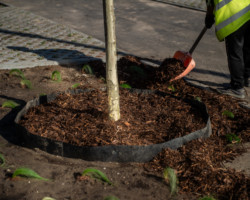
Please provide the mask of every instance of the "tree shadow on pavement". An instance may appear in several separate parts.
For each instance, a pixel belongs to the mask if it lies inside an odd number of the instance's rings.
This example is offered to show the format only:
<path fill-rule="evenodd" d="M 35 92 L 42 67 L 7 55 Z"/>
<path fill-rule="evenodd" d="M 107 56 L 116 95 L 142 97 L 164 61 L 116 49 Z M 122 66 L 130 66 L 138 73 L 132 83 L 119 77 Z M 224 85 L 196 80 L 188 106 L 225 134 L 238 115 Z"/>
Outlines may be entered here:
<path fill-rule="evenodd" d="M 0 33 L 2 33 L 10 35 L 15 35 L 28 38 L 40 39 L 49 41 L 53 42 L 53 41 L 55 42 L 67 44 L 73 45 L 77 47 L 81 47 L 95 49 L 103 51 L 105 51 L 105 48 L 103 47 L 92 45 L 85 44 L 83 43 L 79 43 L 77 42 L 64 40 L 51 37 L 48 37 L 36 34 L 31 33 L 27 33 L 15 31 L 11 31 L 3 29 L 0 28 Z"/>
<path fill-rule="evenodd" d="M 49 42 L 55 42 L 62 43 L 66 45 L 72 45 L 76 47 L 81 47 L 89 49 L 97 50 L 101 52 L 105 52 L 106 51 L 105 46 L 105 44 L 103 48 L 100 44 L 100 46 L 98 46 L 91 44 L 81 43 L 73 41 L 69 41 L 61 39 L 57 39 L 57 38 L 43 36 L 38 34 L 28 33 L 20 32 L 16 31 L 12 31 L 3 29 L 0 28 L 0 33 L 5 33 L 3 34 L 18 36 L 28 38 L 38 39 L 45 40 Z M 122 56 L 127 55 L 126 53 L 119 51 L 116 53 Z"/>
<path fill-rule="evenodd" d="M 48 60 L 55 61 L 60 65 L 71 64 L 78 64 L 94 60 L 100 60 L 100 58 L 95 58 L 91 56 L 85 55 L 85 54 L 81 52 L 76 50 L 62 49 L 57 48 L 53 49 L 30 49 L 25 47 L 15 46 L 7 46 L 7 48 L 17 51 L 21 51 L 27 53 L 34 53 L 40 56 L 41 57 L 36 59 L 44 59 L 44 58 Z"/>
<path fill-rule="evenodd" d="M 37 34 L 20 32 L 18 31 L 13 31 L 2 29 L 0 27 L 0 33 L 2 33 L 8 35 L 24 37 L 25 38 L 40 39 L 44 41 L 44 40 L 50 42 L 56 42 L 67 45 L 72 45 L 76 47 L 80 47 L 92 50 L 97 50 L 104 53 L 106 52 L 105 45 L 102 48 L 101 44 L 100 46 L 98 46 L 91 44 L 81 43 L 73 41 L 69 41 L 61 39 L 54 38 L 52 37 L 48 37 Z M 141 59 L 154 64 L 157 65 L 161 63 L 159 60 L 157 60 L 146 58 L 141 58 Z M 117 51 L 117 55 L 120 56 L 124 56 L 129 55 L 133 56 L 135 55 L 131 54 L 118 50 Z M 12 48 L 18 48 L 15 50 L 26 50 L 25 47 L 17 47 L 13 46 Z M 71 54 L 72 53 L 81 53 L 83 57 L 84 56 L 87 57 L 83 53 L 72 50 Z M 38 55 L 40 52 L 42 56 L 44 54 L 47 52 L 42 52 L 41 53 L 42 49 L 34 51 L 38 51 Z M 49 51 L 48 50 L 53 52 L 55 49 L 43 49 L 47 51 Z M 58 52 L 59 50 L 63 51 L 67 49 L 56 49 L 57 51 Z M 32 50 L 28 48 L 29 52 L 32 52 Z M 10 47 L 7 48 L 11 48 L 11 45 Z"/>

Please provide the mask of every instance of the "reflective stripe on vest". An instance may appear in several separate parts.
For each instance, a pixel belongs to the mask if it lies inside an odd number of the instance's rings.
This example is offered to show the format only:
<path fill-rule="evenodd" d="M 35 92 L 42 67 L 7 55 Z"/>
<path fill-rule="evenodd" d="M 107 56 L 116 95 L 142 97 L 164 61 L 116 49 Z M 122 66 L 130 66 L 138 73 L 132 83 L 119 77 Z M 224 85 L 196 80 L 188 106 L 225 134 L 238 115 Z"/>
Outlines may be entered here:
<path fill-rule="evenodd" d="M 216 32 L 223 28 L 224 27 L 228 25 L 239 18 L 245 14 L 250 11 L 250 5 L 248 6 L 242 10 L 232 16 L 219 24 L 216 26 Z"/>
<path fill-rule="evenodd" d="M 223 0 L 216 5 L 216 10 L 218 10 L 224 6 L 225 5 L 231 2 L 233 0 Z"/>
<path fill-rule="evenodd" d="M 237 30 L 238 29 L 249 20 L 250 20 L 250 0 L 215 0 L 215 15 L 216 27 L 215 27 L 217 38 L 221 41 L 226 37 Z"/>

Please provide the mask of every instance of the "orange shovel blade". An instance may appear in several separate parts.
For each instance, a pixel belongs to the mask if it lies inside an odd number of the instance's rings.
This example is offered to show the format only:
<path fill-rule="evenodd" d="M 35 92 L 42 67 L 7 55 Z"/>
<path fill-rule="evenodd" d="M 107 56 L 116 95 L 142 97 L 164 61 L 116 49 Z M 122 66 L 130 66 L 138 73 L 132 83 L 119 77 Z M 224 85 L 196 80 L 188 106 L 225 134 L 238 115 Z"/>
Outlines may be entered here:
<path fill-rule="evenodd" d="M 176 80 L 177 80 L 187 75 L 195 66 L 195 62 L 192 57 L 190 53 L 181 51 L 177 51 L 174 55 L 174 59 L 175 58 L 181 61 L 186 69 L 179 75 L 174 78 L 170 80 L 170 82 Z"/>

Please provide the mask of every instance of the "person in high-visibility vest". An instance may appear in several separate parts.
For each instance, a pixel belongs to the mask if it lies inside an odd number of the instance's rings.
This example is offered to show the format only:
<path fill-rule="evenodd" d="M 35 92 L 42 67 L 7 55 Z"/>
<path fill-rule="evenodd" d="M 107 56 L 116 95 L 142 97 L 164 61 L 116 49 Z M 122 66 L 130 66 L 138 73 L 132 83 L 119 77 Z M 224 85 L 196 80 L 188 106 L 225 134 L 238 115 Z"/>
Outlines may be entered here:
<path fill-rule="evenodd" d="M 230 73 L 231 78 L 230 87 L 216 90 L 221 93 L 233 96 L 239 98 L 245 98 L 246 92 L 244 87 L 250 87 L 250 0 L 206 0 L 207 4 L 207 11 L 205 19 L 205 24 L 207 28 L 211 28 L 215 22 L 215 29 L 216 35 L 219 41 L 224 41 L 225 39 L 227 57 L 228 59 L 228 65 Z"/>

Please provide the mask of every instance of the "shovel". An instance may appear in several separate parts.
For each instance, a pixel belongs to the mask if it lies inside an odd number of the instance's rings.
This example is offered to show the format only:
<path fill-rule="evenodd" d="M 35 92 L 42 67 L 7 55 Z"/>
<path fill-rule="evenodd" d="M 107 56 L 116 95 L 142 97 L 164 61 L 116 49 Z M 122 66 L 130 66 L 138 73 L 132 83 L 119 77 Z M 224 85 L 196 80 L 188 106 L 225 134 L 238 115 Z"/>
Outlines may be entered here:
<path fill-rule="evenodd" d="M 204 27 L 197 38 L 192 47 L 190 48 L 189 52 L 179 51 L 175 52 L 174 57 L 175 58 L 181 61 L 186 69 L 179 75 L 169 81 L 171 82 L 175 80 L 177 80 L 187 75 L 195 66 L 195 62 L 193 58 L 192 59 L 192 54 L 195 49 L 197 46 L 199 42 L 205 33 L 207 29 L 208 28 Z"/>

